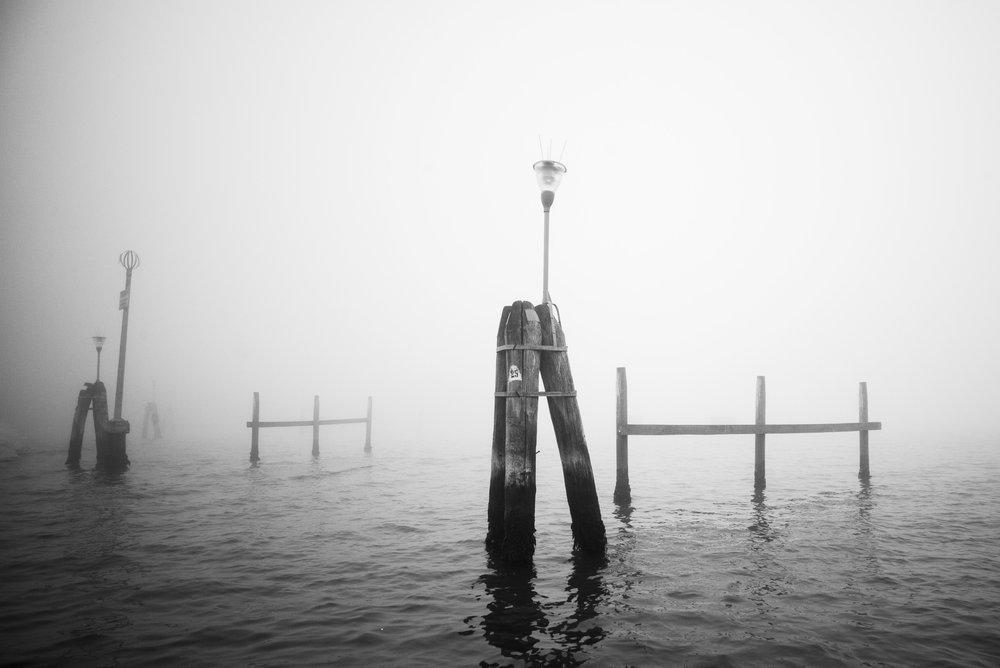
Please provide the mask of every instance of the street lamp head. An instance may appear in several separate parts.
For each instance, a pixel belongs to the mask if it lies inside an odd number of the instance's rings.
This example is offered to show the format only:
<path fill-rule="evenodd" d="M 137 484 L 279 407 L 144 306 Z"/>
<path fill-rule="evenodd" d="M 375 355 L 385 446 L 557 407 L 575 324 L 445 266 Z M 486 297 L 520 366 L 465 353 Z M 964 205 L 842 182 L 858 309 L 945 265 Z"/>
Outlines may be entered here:
<path fill-rule="evenodd" d="M 560 184 L 562 177 L 567 171 L 565 166 L 560 162 L 549 160 L 542 160 L 537 162 L 533 166 L 541 193 L 544 210 L 548 211 L 554 200 L 554 195 Z"/>
<path fill-rule="evenodd" d="M 120 254 L 119 259 L 120 264 L 129 271 L 137 267 L 140 263 L 140 258 L 133 250 L 128 250 Z"/>
<path fill-rule="evenodd" d="M 102 349 L 106 338 L 105 336 L 94 336 L 92 337 L 96 347 L 96 349 L 99 353 Z"/>

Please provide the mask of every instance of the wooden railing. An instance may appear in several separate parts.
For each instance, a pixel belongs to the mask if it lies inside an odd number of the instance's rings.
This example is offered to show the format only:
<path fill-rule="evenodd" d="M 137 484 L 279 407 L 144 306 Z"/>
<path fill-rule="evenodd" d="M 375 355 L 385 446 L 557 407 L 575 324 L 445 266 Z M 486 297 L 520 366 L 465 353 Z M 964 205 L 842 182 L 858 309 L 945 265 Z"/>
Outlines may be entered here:
<path fill-rule="evenodd" d="M 372 398 L 368 397 L 366 417 L 355 418 L 319 420 L 319 396 L 314 396 L 313 420 L 287 421 L 260 421 L 259 416 L 259 392 L 254 392 L 253 397 L 252 420 L 247 422 L 246 426 L 252 429 L 250 461 L 256 464 L 259 460 L 259 429 L 275 427 L 304 427 L 311 426 L 313 430 L 313 439 L 312 456 L 319 456 L 319 427 L 323 425 L 358 423 L 366 423 L 366 429 L 365 452 L 371 452 L 372 408 Z"/>
<path fill-rule="evenodd" d="M 631 503 L 631 493 L 628 466 L 628 437 L 632 435 L 702 435 L 755 434 L 755 457 L 754 482 L 756 490 L 766 487 L 765 466 L 765 434 L 796 434 L 858 431 L 859 435 L 860 456 L 859 477 L 866 480 L 870 475 L 868 440 L 868 431 L 881 430 L 881 422 L 869 422 L 868 417 L 867 383 L 861 381 L 859 389 L 859 421 L 848 423 L 796 424 L 765 424 L 765 380 L 763 376 L 757 376 L 755 424 L 710 425 L 700 424 L 673 425 L 651 424 L 629 424 L 628 418 L 626 369 L 621 367 L 617 369 L 616 452 L 616 485 L 614 495 L 614 503 L 623 504 Z"/>

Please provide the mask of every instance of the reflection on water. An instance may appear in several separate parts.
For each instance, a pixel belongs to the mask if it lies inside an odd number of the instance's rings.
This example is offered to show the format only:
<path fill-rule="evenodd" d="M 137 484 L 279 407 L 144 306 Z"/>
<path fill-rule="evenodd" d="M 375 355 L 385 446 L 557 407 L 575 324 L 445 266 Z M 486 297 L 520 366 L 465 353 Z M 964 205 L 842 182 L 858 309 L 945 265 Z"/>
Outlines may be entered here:
<path fill-rule="evenodd" d="M 759 614 L 768 615 L 773 607 L 773 597 L 785 596 L 789 590 L 789 576 L 785 565 L 779 556 L 782 546 L 781 535 L 774 525 L 773 510 L 766 504 L 766 496 L 764 490 L 756 489 L 751 499 L 752 511 L 752 522 L 748 527 L 748 538 L 749 558 L 753 575 L 747 586 L 746 596 L 757 608 Z"/>
<path fill-rule="evenodd" d="M 484 639 L 505 657 L 531 665 L 558 666 L 577 666 L 587 660 L 587 656 L 579 656 L 582 650 L 601 641 L 608 633 L 599 625 L 589 624 L 598 614 L 598 608 L 609 597 L 602 573 L 607 564 L 607 559 L 578 552 L 572 556 L 572 567 L 564 588 L 565 600 L 541 603 L 535 584 L 537 573 L 533 567 L 509 567 L 492 554 L 487 559 L 488 571 L 477 580 L 485 587 L 487 613 L 479 621 Z M 470 629 L 465 635 L 476 632 L 475 617 L 469 617 L 463 621 Z M 481 666 L 498 666 L 502 664 L 481 662 Z"/>
<path fill-rule="evenodd" d="M 61 584 L 68 598 L 83 596 L 87 603 L 79 606 L 70 625 L 61 631 L 63 638 L 56 646 L 66 656 L 78 660 L 100 656 L 113 659 L 121 650 L 124 643 L 119 639 L 123 630 L 132 625 L 132 606 L 125 602 L 139 587 L 144 574 L 141 566 L 130 557 L 137 541 L 136 532 L 130 521 L 131 504 L 136 500 L 128 478 L 123 474 L 76 470 L 68 473 L 64 512 L 73 519 L 63 539 L 67 550 L 61 554 L 48 554 L 43 557 L 60 564 L 63 577 Z"/>

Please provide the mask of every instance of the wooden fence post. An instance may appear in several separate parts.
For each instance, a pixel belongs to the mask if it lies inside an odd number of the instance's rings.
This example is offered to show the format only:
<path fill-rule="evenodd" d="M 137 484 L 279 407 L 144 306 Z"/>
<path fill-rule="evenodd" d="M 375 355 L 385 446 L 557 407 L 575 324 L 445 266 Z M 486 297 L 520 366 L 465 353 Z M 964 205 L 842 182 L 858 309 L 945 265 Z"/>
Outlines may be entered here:
<path fill-rule="evenodd" d="M 505 330 L 505 344 L 523 344 L 534 349 L 512 349 L 507 352 L 507 388 L 505 426 L 505 476 L 504 535 L 501 556 L 509 565 L 530 563 L 535 547 L 534 516 L 536 486 L 535 475 L 535 461 L 537 438 L 537 419 L 539 367 L 539 354 L 537 348 L 541 341 L 540 323 L 532 304 L 526 301 L 515 301 L 512 306 Z"/>
<path fill-rule="evenodd" d="M 860 453 L 859 478 L 866 480 L 870 477 L 869 456 L 869 449 L 868 430 L 863 429 L 859 431 L 859 447 Z M 868 423 L 868 407 L 867 382 L 860 382 L 859 391 L 859 421 L 862 423 Z"/>
<path fill-rule="evenodd" d="M 499 395 L 507 390 L 507 354 L 498 350 L 496 354 L 495 373 L 494 421 L 488 508 L 488 528 L 485 542 L 489 549 L 499 549 L 503 543 L 505 470 L 506 397 Z M 498 348 L 504 344 L 506 324 L 511 311 L 511 306 L 504 306 L 498 328 L 496 343 Z"/>
<path fill-rule="evenodd" d="M 251 463 L 256 464 L 259 460 L 259 393 L 254 391 L 253 395 L 252 418 L 252 436 L 250 458 Z"/>
<path fill-rule="evenodd" d="M 626 369 L 620 366 L 617 370 L 616 433 L 616 484 L 614 492 L 614 503 L 621 505 L 627 505 L 631 503 L 631 496 L 628 460 L 628 437 L 627 428 L 628 422 Z"/>
<path fill-rule="evenodd" d="M 366 453 L 371 453 L 372 449 L 371 439 L 372 429 L 372 398 L 370 395 L 367 399 L 366 428 L 366 433 L 364 451 Z"/>
<path fill-rule="evenodd" d="M 542 346 L 555 348 L 541 351 L 540 362 L 542 380 L 546 391 L 548 408 L 552 420 L 561 461 L 575 547 L 592 554 L 604 554 L 607 543 L 606 531 L 601 515 L 592 465 L 587 446 L 567 352 L 565 335 L 555 305 L 548 303 L 540 306 L 535 310 L 540 320 Z"/>
<path fill-rule="evenodd" d="M 766 487 L 765 464 L 765 434 L 759 430 L 755 435 L 755 452 L 754 485 L 755 489 L 762 490 Z M 756 389 L 756 414 L 755 423 L 758 428 L 762 427 L 766 424 L 765 417 L 765 376 L 757 376 Z"/>
<path fill-rule="evenodd" d="M 313 434 L 312 457 L 319 457 L 319 395 L 314 395 L 313 425 L 312 423 Z"/>

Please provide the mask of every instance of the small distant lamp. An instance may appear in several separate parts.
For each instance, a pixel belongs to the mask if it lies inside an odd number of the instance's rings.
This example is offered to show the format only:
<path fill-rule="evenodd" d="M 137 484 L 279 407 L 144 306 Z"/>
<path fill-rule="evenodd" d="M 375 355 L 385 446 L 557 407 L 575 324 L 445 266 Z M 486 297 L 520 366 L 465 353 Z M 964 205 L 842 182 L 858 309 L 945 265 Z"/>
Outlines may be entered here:
<path fill-rule="evenodd" d="M 93 341 L 94 341 L 97 353 L 97 377 L 96 379 L 99 383 L 100 379 L 100 364 L 101 354 L 106 337 L 104 336 L 93 336 Z"/>
<path fill-rule="evenodd" d="M 567 169 L 562 163 L 552 160 L 542 160 L 537 162 L 533 166 L 541 193 L 541 198 L 544 214 L 544 250 L 543 273 L 543 303 L 551 303 L 548 288 L 549 227 L 549 212 L 554 199 L 555 192 L 558 188 Z"/>

